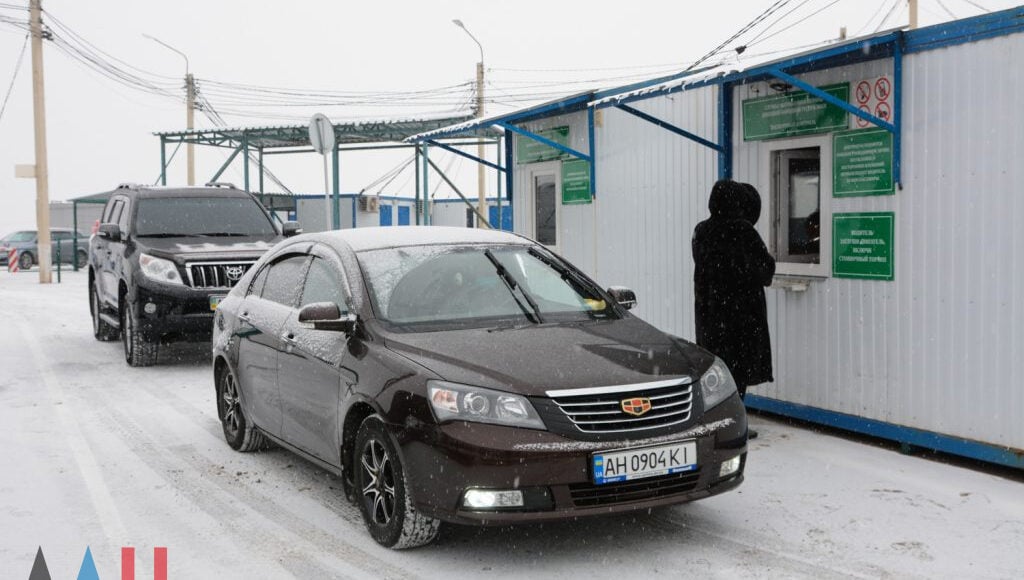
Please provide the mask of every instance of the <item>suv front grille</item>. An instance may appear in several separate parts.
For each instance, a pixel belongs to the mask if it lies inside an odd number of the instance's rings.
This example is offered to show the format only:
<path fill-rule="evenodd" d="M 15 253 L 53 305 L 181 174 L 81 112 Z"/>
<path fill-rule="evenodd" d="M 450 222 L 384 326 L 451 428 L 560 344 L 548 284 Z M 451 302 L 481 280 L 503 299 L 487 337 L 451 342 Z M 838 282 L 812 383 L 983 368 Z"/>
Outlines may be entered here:
<path fill-rule="evenodd" d="M 684 423 L 690 419 L 693 408 L 693 386 L 687 378 L 667 385 L 657 384 L 645 389 L 638 389 L 634 386 L 623 387 L 621 391 L 609 390 L 603 393 L 576 395 L 559 393 L 550 399 L 579 432 L 593 434 L 635 432 L 656 429 Z M 650 400 L 650 410 L 639 416 L 628 414 L 623 409 L 623 401 L 637 398 Z"/>
<path fill-rule="evenodd" d="M 569 485 L 570 496 L 575 507 L 588 507 L 647 500 L 687 492 L 696 488 L 700 475 L 699 470 L 647 479 L 643 479 L 612 484 L 597 485 L 590 483 L 575 484 Z"/>
<path fill-rule="evenodd" d="M 191 263 L 186 265 L 186 270 L 190 286 L 200 289 L 229 288 L 233 287 L 255 262 L 249 261 L 243 262 Z"/>

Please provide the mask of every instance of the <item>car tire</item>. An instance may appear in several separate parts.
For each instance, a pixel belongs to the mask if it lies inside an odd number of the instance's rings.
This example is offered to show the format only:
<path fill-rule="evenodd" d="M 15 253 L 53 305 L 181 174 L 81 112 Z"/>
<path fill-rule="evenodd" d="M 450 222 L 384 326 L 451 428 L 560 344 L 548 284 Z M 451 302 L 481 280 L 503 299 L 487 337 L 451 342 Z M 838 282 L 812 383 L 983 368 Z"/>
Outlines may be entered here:
<path fill-rule="evenodd" d="M 88 264 L 88 256 L 87 252 L 83 250 L 79 250 L 77 253 L 76 264 L 77 268 L 81 269 L 85 268 Z"/>
<path fill-rule="evenodd" d="M 35 262 L 34 256 L 30 252 L 25 252 L 20 254 L 18 259 L 18 263 L 20 270 L 28 270 L 34 266 Z"/>
<path fill-rule="evenodd" d="M 249 424 L 243 413 L 239 395 L 240 389 L 236 377 L 226 365 L 219 370 L 216 377 L 217 410 L 226 441 L 231 448 L 240 452 L 249 452 L 257 450 L 266 446 L 264 437 L 254 426 Z"/>
<path fill-rule="evenodd" d="M 125 301 L 120 309 L 121 331 L 121 336 L 124 349 L 126 362 L 133 367 L 153 366 L 157 362 L 159 347 L 159 343 L 155 341 L 148 341 L 138 330 L 138 316 L 134 309 L 129 302 Z"/>
<path fill-rule="evenodd" d="M 100 341 L 107 342 L 117 340 L 120 335 L 120 331 L 109 324 L 100 317 L 100 309 L 99 296 L 94 284 L 89 287 L 90 311 L 92 319 L 94 337 Z"/>
<path fill-rule="evenodd" d="M 413 505 L 409 496 L 406 475 L 398 453 L 385 429 L 383 421 L 378 415 L 372 415 L 363 421 L 357 434 L 352 465 L 354 465 L 357 500 L 369 533 L 380 545 L 394 549 L 404 549 L 422 546 L 430 543 L 438 536 L 441 522 L 420 513 Z"/>

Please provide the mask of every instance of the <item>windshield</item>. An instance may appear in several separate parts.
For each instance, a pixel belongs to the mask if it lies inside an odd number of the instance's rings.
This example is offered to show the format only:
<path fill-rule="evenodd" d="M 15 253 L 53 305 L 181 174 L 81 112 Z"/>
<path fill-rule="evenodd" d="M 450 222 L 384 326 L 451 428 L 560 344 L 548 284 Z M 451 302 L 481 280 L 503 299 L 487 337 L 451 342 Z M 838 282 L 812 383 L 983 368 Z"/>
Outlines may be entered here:
<path fill-rule="evenodd" d="M 277 233 L 267 215 L 252 198 L 245 197 L 183 197 L 179 198 L 159 198 L 141 199 L 138 204 L 135 232 L 136 236 L 170 236 L 174 235 L 191 236 L 215 235 L 224 236 L 273 236 Z"/>
<path fill-rule="evenodd" d="M 36 233 L 33 231 L 21 231 L 10 234 L 3 239 L 3 241 L 8 242 L 29 242 L 34 241 L 36 237 Z"/>
<path fill-rule="evenodd" d="M 417 246 L 360 252 L 359 257 L 379 319 L 398 325 L 453 326 L 491 325 L 502 322 L 516 323 L 577 321 L 614 317 L 614 311 L 590 283 L 568 271 L 551 257 L 538 253 L 525 246 Z"/>

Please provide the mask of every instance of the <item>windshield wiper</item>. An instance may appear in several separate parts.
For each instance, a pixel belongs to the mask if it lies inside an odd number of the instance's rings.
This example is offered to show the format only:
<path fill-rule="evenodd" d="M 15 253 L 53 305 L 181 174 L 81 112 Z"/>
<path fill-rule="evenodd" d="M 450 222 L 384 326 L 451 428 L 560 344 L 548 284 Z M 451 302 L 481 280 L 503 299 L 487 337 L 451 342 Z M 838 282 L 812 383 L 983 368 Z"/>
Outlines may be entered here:
<path fill-rule="evenodd" d="M 136 237 L 149 238 L 160 238 L 183 237 L 196 237 L 198 234 L 174 233 L 152 233 L 150 234 L 137 234 Z"/>
<path fill-rule="evenodd" d="M 195 234 L 196 236 L 205 237 L 247 237 L 261 234 L 240 233 L 236 232 L 203 232 L 205 233 Z"/>
<path fill-rule="evenodd" d="M 528 318 L 539 324 L 543 323 L 539 307 L 536 302 L 532 297 L 496 257 L 489 249 L 483 252 L 488 259 L 495 266 L 497 273 L 511 293 L 516 303 Z M 531 310 L 527 309 L 520 300 L 516 294 L 517 288 L 529 305 Z"/>

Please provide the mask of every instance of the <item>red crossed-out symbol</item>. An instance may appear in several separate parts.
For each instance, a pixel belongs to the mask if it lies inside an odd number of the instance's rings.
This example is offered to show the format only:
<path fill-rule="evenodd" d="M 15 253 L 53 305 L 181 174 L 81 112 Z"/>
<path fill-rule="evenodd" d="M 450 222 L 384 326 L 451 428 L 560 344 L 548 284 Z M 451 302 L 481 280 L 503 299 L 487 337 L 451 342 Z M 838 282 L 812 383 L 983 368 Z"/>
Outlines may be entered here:
<path fill-rule="evenodd" d="M 875 109 L 875 116 L 885 121 L 890 121 L 891 114 L 891 110 L 890 105 L 886 102 L 879 102 Z"/>
<path fill-rule="evenodd" d="M 864 128 L 868 127 L 871 123 L 863 118 L 858 116 L 856 119 L 856 123 L 859 128 Z M 860 110 L 866 113 L 871 114 L 870 108 L 865 104 L 859 107 Z"/>
<path fill-rule="evenodd" d="M 869 82 L 865 80 L 866 81 L 860 81 L 857 85 L 855 93 L 857 102 L 862 105 L 867 103 L 871 97 L 871 86 Z"/>
<path fill-rule="evenodd" d="M 884 77 L 879 77 L 876 81 L 874 86 L 875 96 L 879 101 L 885 101 L 889 96 L 891 92 L 891 84 L 888 78 Z"/>

